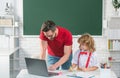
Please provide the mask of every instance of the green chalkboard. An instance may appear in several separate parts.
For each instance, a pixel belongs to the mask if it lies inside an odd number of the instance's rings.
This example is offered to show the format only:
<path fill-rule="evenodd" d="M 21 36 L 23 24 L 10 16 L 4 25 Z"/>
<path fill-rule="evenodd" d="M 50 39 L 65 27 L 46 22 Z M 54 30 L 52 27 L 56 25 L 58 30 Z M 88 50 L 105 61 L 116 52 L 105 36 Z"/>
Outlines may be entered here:
<path fill-rule="evenodd" d="M 102 0 L 23 0 L 23 11 L 24 31 L 24 35 L 39 35 L 41 26 L 44 21 L 48 20 L 52 20 L 57 24 L 55 25 L 59 25 L 68 29 L 72 32 L 73 35 L 79 35 L 85 33 L 89 33 L 93 35 L 102 35 Z"/>

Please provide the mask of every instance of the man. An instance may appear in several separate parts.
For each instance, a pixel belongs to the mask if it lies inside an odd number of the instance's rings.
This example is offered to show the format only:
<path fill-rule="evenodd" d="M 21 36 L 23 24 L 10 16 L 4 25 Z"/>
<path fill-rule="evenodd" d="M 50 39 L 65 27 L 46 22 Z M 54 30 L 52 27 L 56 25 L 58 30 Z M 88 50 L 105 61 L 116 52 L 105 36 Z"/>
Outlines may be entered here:
<path fill-rule="evenodd" d="M 49 21 L 49 20 L 47 21 L 42 24 L 40 36 L 40 50 L 41 48 L 40 52 L 41 50 L 40 55 L 40 59 L 44 59 L 45 61 L 46 55 L 46 50 L 48 51 L 48 55 L 47 59 L 48 57 L 47 62 L 49 67 L 47 68 L 50 70 L 55 70 L 59 68 L 61 65 L 61 68 L 65 70 L 69 69 L 70 65 L 71 65 L 72 55 L 72 36 L 71 32 L 66 29 L 59 26 L 56 26 L 54 22 L 53 21 Z"/>

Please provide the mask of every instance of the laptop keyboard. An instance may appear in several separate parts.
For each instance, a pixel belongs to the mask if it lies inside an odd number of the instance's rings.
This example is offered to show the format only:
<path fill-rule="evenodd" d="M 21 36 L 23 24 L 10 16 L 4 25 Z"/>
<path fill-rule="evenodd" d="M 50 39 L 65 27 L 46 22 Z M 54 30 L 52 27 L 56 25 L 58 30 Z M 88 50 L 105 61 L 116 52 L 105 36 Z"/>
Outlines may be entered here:
<path fill-rule="evenodd" d="M 53 72 L 52 72 L 48 72 L 49 74 L 49 76 L 55 76 L 60 74 Z"/>

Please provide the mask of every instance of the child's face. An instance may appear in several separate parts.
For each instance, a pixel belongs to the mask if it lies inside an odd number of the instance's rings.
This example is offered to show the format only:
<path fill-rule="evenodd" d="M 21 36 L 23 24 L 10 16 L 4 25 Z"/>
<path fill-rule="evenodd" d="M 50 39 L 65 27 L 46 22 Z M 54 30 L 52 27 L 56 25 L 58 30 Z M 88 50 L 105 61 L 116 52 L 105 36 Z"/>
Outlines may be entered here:
<path fill-rule="evenodd" d="M 88 49 L 87 45 L 85 44 L 81 44 L 81 47 L 80 48 L 85 51 L 89 50 Z"/>

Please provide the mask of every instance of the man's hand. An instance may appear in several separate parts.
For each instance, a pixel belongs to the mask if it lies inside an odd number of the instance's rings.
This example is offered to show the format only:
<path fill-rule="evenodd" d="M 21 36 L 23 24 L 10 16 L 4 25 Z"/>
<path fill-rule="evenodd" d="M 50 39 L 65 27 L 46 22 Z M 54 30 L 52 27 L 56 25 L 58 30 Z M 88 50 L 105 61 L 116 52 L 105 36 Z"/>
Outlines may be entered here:
<path fill-rule="evenodd" d="M 57 67 L 54 65 L 52 65 L 48 67 L 48 71 L 49 70 L 53 71 L 56 70 Z"/>

